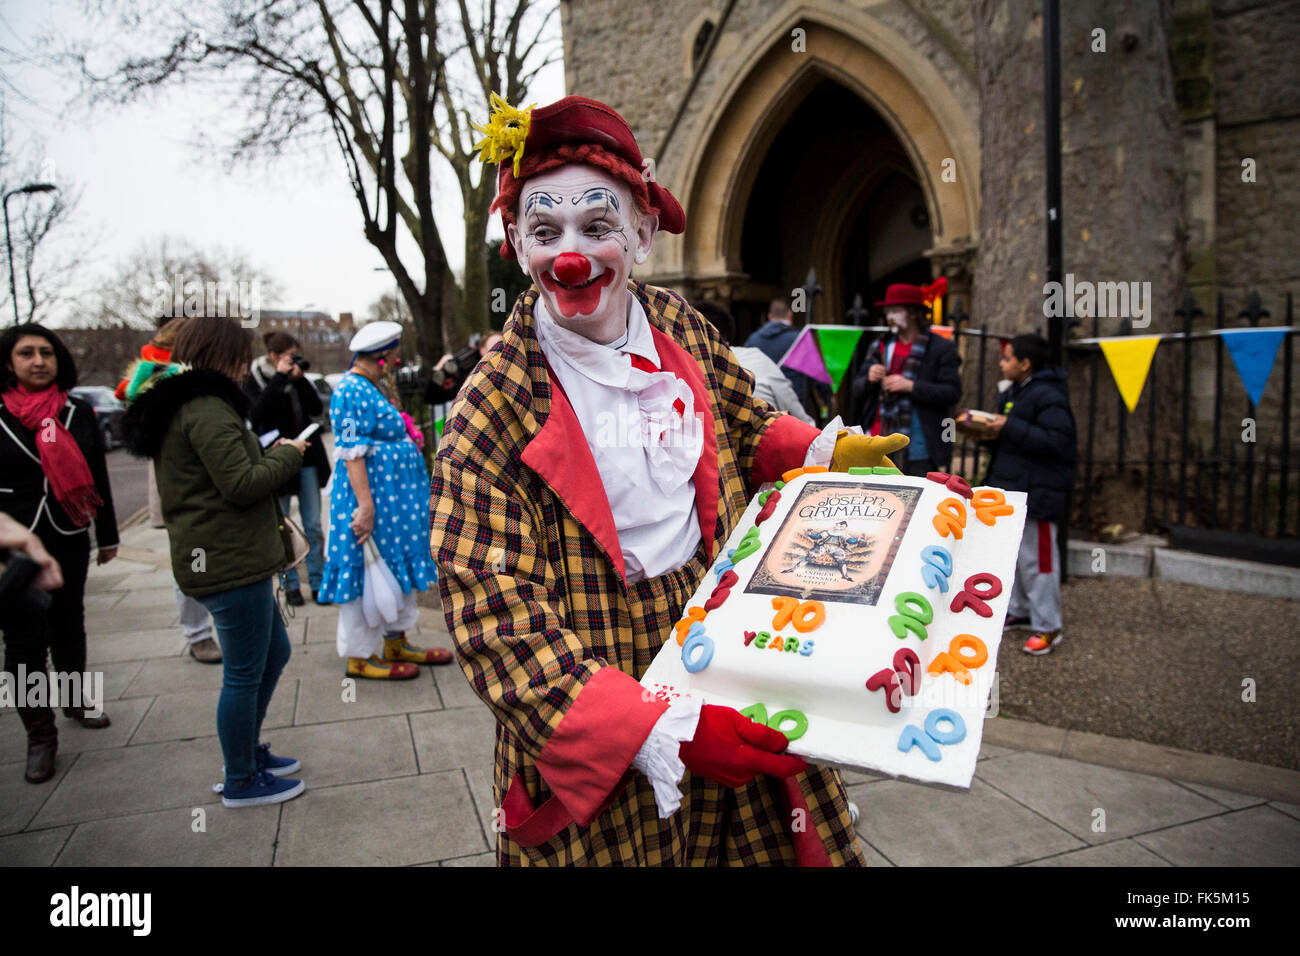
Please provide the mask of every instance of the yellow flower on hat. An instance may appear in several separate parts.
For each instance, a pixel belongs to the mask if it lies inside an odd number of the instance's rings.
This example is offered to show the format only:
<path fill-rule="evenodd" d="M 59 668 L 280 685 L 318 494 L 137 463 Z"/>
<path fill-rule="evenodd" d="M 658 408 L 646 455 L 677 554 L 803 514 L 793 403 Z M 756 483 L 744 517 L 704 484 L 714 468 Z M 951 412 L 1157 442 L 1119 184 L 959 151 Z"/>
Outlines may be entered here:
<path fill-rule="evenodd" d="M 493 92 L 490 97 L 492 111 L 487 125 L 471 124 L 473 128 L 485 134 L 485 138 L 473 147 L 480 152 L 480 162 L 498 164 L 511 159 L 514 176 L 519 176 L 521 162 L 524 152 L 524 145 L 529 131 L 531 110 L 535 104 L 523 109 L 511 107 L 505 99 Z"/>

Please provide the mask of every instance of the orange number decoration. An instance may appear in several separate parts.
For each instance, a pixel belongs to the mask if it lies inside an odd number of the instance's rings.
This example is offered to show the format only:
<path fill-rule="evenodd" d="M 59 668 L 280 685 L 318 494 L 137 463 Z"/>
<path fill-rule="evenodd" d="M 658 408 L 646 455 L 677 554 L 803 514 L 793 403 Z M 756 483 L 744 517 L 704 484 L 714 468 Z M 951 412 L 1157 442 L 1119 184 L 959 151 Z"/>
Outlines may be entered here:
<path fill-rule="evenodd" d="M 966 515 L 965 508 L 961 501 L 954 497 L 950 497 L 940 502 L 936 509 L 937 513 L 932 520 L 935 529 L 942 536 L 951 536 L 959 541 L 963 536 L 963 530 L 966 524 Z"/>
<path fill-rule="evenodd" d="M 773 630 L 780 630 L 786 627 L 790 622 L 795 610 L 798 606 L 799 602 L 797 598 L 786 596 L 780 596 L 772 598 L 772 606 L 777 612 L 772 621 Z"/>
<path fill-rule="evenodd" d="M 968 634 L 963 634 L 955 636 L 949 645 L 949 653 L 971 668 L 977 668 L 981 666 L 987 661 L 988 655 L 987 648 L 983 641 L 974 635 Z M 962 653 L 963 650 L 969 650 L 973 652 L 970 656 Z"/>
<path fill-rule="evenodd" d="M 962 685 L 969 685 L 972 680 L 972 676 L 968 668 L 950 652 L 941 652 L 931 662 L 927 669 L 928 673 L 937 676 L 947 672 L 952 672 L 954 676 Z"/>
<path fill-rule="evenodd" d="M 780 630 L 791 624 L 799 633 L 807 633 L 816 629 L 824 623 L 826 612 L 822 602 L 815 600 L 799 601 L 795 598 L 786 596 L 772 598 L 772 606 L 777 612 L 772 621 L 772 630 Z"/>
<path fill-rule="evenodd" d="M 975 491 L 972 496 L 972 503 L 977 519 L 989 526 L 994 526 L 997 517 L 1014 514 L 1014 507 L 1006 503 L 1004 493 L 997 489 L 986 488 Z"/>
<path fill-rule="evenodd" d="M 702 622 L 707 615 L 707 611 L 701 606 L 689 608 L 686 612 L 686 616 L 675 624 L 676 640 L 679 645 L 684 645 L 686 635 L 692 625 L 697 622 Z"/>
<path fill-rule="evenodd" d="M 938 676 L 944 673 L 951 673 L 962 685 L 969 685 L 973 680 L 970 670 L 981 666 L 987 661 L 988 653 L 986 645 L 977 637 L 968 633 L 955 636 L 950 643 L 948 651 L 938 654 L 931 662 L 927 669 L 928 673 Z M 965 649 L 974 652 L 969 655 L 962 653 Z"/>
<path fill-rule="evenodd" d="M 808 633 L 821 626 L 825 622 L 826 612 L 822 602 L 815 600 L 808 600 L 801 603 L 794 614 L 792 622 L 795 629 L 801 633 Z"/>

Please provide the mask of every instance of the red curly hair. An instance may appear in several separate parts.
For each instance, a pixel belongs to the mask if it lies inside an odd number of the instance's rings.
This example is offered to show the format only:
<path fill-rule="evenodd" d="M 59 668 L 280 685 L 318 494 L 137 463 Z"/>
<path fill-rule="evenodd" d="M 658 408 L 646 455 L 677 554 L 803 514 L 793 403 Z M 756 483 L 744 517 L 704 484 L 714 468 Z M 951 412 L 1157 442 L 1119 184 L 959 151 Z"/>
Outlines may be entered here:
<path fill-rule="evenodd" d="M 647 182 L 641 170 L 595 143 L 562 143 L 525 156 L 521 163 L 520 176 L 515 178 L 510 163 L 501 164 L 498 194 L 490 208 L 490 212 L 500 212 L 505 226 L 516 223 L 515 211 L 524 183 L 530 177 L 574 163 L 582 163 L 604 171 L 627 184 L 637 207 L 644 216 L 658 216 L 661 210 L 651 202 Z M 501 253 L 509 258 L 508 240 L 502 244 Z"/>

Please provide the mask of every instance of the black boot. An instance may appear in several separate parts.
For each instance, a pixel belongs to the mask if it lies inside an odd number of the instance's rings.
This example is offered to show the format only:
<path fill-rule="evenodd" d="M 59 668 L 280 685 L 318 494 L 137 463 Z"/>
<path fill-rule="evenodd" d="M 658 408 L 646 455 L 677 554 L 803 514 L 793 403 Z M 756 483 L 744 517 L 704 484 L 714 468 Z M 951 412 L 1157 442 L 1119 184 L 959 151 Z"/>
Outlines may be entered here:
<path fill-rule="evenodd" d="M 53 711 L 49 708 L 22 707 L 18 710 L 27 731 L 28 739 L 27 761 L 25 778 L 29 783 L 38 784 L 49 780 L 54 774 L 57 749 L 57 730 L 55 724 Z"/>
<path fill-rule="evenodd" d="M 90 717 L 86 715 L 84 707 L 65 707 L 63 710 L 64 716 L 74 720 L 89 729 L 101 729 L 110 726 L 111 722 L 107 715 L 103 713 L 96 717 Z"/>

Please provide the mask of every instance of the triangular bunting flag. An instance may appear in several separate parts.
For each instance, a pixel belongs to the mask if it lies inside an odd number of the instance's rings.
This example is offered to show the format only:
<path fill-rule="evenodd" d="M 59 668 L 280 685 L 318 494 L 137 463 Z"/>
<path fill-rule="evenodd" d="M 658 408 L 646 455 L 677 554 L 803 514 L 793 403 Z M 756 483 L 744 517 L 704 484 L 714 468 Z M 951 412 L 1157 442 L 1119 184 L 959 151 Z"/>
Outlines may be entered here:
<path fill-rule="evenodd" d="M 1147 336 L 1139 337 L 1126 336 L 1104 339 L 1098 342 L 1111 370 L 1114 379 L 1129 412 L 1134 412 L 1143 389 L 1154 353 L 1160 341 L 1160 336 Z"/>
<path fill-rule="evenodd" d="M 1274 367 L 1279 346 L 1286 334 L 1286 329 L 1257 328 L 1225 331 L 1220 333 L 1252 403 L 1258 405 Z"/>
<path fill-rule="evenodd" d="M 831 384 L 831 379 L 809 327 L 804 327 L 795 342 L 783 357 L 779 365 L 798 371 L 826 384 Z"/>
<path fill-rule="evenodd" d="M 838 390 L 841 381 L 849 365 L 855 350 L 864 330 L 860 328 L 836 329 L 816 329 L 816 336 L 820 345 L 821 354 L 825 367 L 831 378 L 833 389 Z"/>
<path fill-rule="evenodd" d="M 949 340 L 953 339 L 953 327 L 944 325 L 930 325 L 930 332 Z"/>
<path fill-rule="evenodd" d="M 434 422 L 434 429 L 437 440 L 440 440 L 442 435 L 445 423 L 444 417 L 439 419 Z"/>

